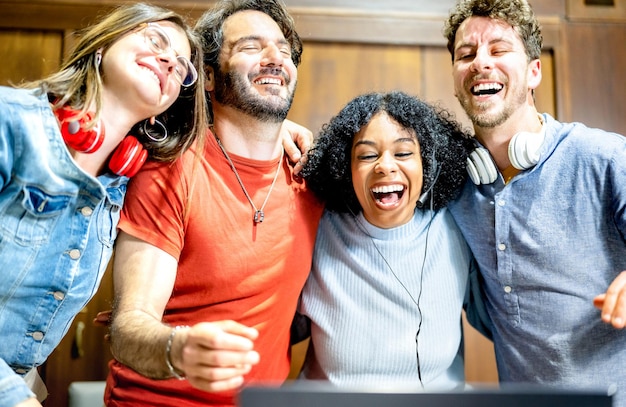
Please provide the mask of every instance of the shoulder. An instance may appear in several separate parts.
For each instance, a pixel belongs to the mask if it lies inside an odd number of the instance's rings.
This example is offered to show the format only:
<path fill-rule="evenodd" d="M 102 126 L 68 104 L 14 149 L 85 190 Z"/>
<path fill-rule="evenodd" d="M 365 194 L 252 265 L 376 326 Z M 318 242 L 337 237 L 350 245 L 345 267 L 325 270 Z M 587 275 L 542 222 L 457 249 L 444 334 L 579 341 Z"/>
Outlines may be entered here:
<path fill-rule="evenodd" d="M 577 122 L 561 122 L 546 114 L 545 116 L 547 125 L 546 134 L 556 138 L 561 143 L 574 143 L 583 147 L 585 146 L 589 147 L 606 146 L 607 143 L 615 143 L 618 145 L 626 145 L 626 139 L 623 135 L 602 129 L 598 128 L 590 127 L 583 123 Z"/>
<path fill-rule="evenodd" d="M 451 211 L 447 208 L 442 208 L 435 211 L 432 220 L 432 224 L 431 228 L 439 230 L 450 236 L 460 236 L 461 234 L 460 230 L 453 216 Z"/>
<path fill-rule="evenodd" d="M 626 154 L 626 137 L 616 133 L 597 128 L 589 127 L 581 122 L 562 123 L 547 116 L 545 156 L 553 159 L 573 162 L 572 158 L 576 157 L 577 162 L 595 163 L 601 166 L 613 160 L 622 160 Z"/>
<path fill-rule="evenodd" d="M 319 223 L 318 234 L 318 238 L 328 238 L 344 240 L 349 239 L 349 236 L 356 234 L 360 237 L 366 234 L 358 227 L 356 217 L 350 214 L 344 213 L 340 213 L 327 209 L 324 209 Z"/>
<path fill-rule="evenodd" d="M 5 105 L 18 104 L 24 106 L 35 106 L 48 105 L 47 96 L 39 91 L 37 90 L 17 88 L 4 86 L 0 86 L 0 103 Z"/>

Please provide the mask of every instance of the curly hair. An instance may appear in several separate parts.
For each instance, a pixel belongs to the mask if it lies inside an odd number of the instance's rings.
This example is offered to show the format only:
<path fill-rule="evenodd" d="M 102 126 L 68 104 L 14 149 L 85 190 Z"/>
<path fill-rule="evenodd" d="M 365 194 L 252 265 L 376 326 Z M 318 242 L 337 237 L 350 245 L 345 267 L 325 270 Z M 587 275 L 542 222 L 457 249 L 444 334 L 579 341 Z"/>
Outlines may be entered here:
<path fill-rule="evenodd" d="M 461 24 L 467 19 L 474 16 L 487 17 L 505 22 L 514 28 L 519 35 L 524 44 L 527 56 L 529 61 L 540 58 L 543 40 L 541 32 L 540 26 L 529 3 L 525 0 L 460 0 L 451 11 L 447 20 L 444 25 L 443 33 L 447 41 L 447 47 L 454 61 L 454 47 L 456 34 Z"/>
<path fill-rule="evenodd" d="M 377 113 L 384 112 L 402 127 L 410 130 L 415 134 L 420 147 L 424 176 L 423 192 L 431 188 L 433 209 L 439 209 L 455 198 L 467 177 L 466 160 L 474 145 L 469 135 L 454 118 L 452 113 L 438 106 L 429 104 L 417 98 L 402 92 L 396 91 L 387 93 L 370 93 L 359 96 L 350 101 L 331 121 L 323 126 L 307 156 L 302 175 L 313 192 L 326 204 L 326 208 L 333 211 L 358 213 L 362 210 L 352 184 L 351 163 L 351 154 L 354 137 Z"/>

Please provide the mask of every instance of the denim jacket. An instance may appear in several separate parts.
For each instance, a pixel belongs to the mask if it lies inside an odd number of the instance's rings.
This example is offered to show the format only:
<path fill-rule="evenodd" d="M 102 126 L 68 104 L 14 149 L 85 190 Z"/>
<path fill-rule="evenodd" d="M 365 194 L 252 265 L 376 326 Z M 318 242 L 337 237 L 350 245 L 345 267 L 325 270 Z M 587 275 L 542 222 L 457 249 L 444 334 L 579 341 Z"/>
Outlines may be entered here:
<path fill-rule="evenodd" d="M 73 161 L 62 138 L 57 121 L 51 109 L 46 95 L 36 91 L 0 87 L 0 338 L 0 407 L 11 406 L 33 395 L 20 377 L 33 368 L 42 364 L 59 343 L 69 328 L 75 316 L 95 294 L 111 256 L 128 178 L 107 174 L 94 178 L 83 171 Z"/>

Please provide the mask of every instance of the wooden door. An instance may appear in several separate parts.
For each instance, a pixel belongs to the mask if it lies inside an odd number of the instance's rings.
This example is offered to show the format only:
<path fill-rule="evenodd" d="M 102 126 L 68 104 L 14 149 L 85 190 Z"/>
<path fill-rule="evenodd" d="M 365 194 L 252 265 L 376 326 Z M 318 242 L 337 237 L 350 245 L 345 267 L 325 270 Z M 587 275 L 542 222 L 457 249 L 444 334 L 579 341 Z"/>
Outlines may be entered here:
<path fill-rule="evenodd" d="M 24 80 L 31 80 L 38 79 L 55 71 L 61 63 L 63 38 L 61 32 L 14 30 L 0 30 L 0 71 L 0 85 L 18 84 Z"/>

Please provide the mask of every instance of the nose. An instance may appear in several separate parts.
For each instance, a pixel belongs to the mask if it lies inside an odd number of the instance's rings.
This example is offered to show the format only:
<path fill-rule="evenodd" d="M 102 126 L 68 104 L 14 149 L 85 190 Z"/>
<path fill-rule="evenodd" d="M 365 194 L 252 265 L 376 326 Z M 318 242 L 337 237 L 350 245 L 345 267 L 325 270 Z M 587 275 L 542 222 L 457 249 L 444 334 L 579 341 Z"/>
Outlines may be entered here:
<path fill-rule="evenodd" d="M 162 52 L 156 56 L 157 62 L 161 65 L 165 66 L 167 69 L 167 73 L 171 73 L 175 72 L 175 69 L 178 63 L 177 56 L 171 48 Z"/>
<path fill-rule="evenodd" d="M 471 65 L 471 69 L 475 72 L 479 72 L 485 70 L 491 70 L 493 67 L 493 59 L 489 52 L 485 47 L 477 49 Z"/>
<path fill-rule="evenodd" d="M 275 43 L 271 43 L 264 47 L 263 52 L 263 65 L 269 65 L 280 66 L 282 65 L 283 57 L 279 47 Z"/>
<path fill-rule="evenodd" d="M 174 65 L 177 61 L 177 56 L 172 48 L 167 48 L 169 49 L 163 50 L 157 54 L 156 55 L 157 60 L 160 62 L 168 64 L 172 64 Z"/>
<path fill-rule="evenodd" d="M 397 166 L 395 160 L 393 156 L 390 152 L 384 152 L 380 157 L 376 164 L 375 171 L 379 174 L 383 175 L 387 175 L 393 173 L 397 170 Z"/>

